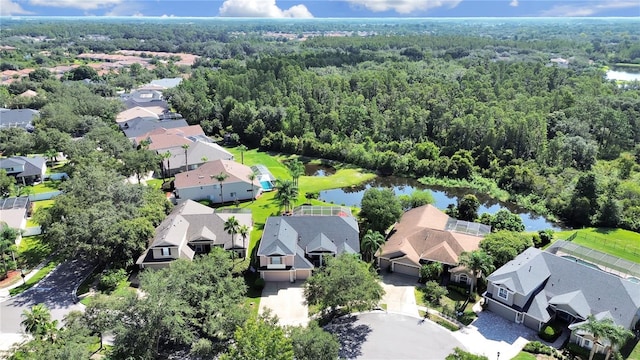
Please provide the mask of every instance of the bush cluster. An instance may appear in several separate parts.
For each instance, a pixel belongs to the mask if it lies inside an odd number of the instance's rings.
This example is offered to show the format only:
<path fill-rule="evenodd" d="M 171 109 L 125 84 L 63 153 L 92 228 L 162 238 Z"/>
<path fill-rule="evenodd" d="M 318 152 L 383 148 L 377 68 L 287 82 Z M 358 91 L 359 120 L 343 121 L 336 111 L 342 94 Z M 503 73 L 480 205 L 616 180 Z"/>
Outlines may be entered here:
<path fill-rule="evenodd" d="M 111 269 L 113 270 L 108 270 L 104 272 L 100 278 L 98 285 L 98 290 L 109 293 L 115 290 L 120 282 L 127 279 L 127 275 L 125 269 Z"/>
<path fill-rule="evenodd" d="M 559 329 L 557 329 L 551 325 L 547 324 L 541 330 L 538 335 L 542 339 L 549 342 L 553 342 L 554 341 L 561 335 L 562 331 Z"/>
<path fill-rule="evenodd" d="M 553 355 L 557 352 L 556 351 L 555 349 L 542 343 L 538 341 L 534 341 L 527 343 L 523 349 L 525 351 L 534 354 L 538 354 Z"/>

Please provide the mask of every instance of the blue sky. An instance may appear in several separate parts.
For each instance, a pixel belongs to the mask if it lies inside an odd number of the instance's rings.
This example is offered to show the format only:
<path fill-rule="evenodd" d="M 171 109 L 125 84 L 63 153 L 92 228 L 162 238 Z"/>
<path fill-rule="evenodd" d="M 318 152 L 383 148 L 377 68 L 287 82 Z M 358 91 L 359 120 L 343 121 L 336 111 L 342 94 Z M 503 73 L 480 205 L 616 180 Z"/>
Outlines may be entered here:
<path fill-rule="evenodd" d="M 640 17 L 640 0 L 567 0 L 563 1 L 543 0 L 0 0 L 0 15 L 5 16 L 154 16 L 199 17 L 271 17 L 278 18 L 287 17 L 304 18 L 315 17 L 319 18 L 336 17 L 554 17 L 558 16 L 593 17 Z"/>

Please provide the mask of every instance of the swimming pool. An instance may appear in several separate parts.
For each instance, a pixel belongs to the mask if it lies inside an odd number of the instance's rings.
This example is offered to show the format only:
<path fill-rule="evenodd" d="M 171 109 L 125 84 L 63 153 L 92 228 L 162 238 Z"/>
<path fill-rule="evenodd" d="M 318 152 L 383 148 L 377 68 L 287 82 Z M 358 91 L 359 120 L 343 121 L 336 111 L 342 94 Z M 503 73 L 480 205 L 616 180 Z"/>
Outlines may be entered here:
<path fill-rule="evenodd" d="M 599 270 L 601 270 L 597 265 L 590 263 L 578 258 L 571 256 L 567 255 L 563 255 L 562 257 L 567 259 L 592 268 Z"/>

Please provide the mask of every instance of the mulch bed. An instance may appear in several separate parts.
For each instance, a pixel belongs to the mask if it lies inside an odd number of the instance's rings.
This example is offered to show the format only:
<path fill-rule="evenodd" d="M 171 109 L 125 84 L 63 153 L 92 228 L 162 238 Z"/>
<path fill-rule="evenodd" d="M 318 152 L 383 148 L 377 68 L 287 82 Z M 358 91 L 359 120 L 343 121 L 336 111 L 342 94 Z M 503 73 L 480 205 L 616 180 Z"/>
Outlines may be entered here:
<path fill-rule="evenodd" d="M 18 270 L 10 270 L 8 273 L 8 277 L 0 281 L 0 288 L 10 285 L 16 282 L 17 281 L 16 277 L 19 278 L 20 276 L 20 271 Z"/>

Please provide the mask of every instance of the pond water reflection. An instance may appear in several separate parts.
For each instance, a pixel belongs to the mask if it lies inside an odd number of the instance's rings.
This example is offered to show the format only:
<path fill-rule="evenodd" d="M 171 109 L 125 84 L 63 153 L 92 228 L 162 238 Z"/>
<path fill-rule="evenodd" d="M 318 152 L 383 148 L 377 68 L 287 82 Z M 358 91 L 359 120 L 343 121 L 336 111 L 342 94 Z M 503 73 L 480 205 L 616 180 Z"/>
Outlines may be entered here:
<path fill-rule="evenodd" d="M 478 214 L 487 213 L 493 214 L 502 209 L 507 209 L 519 215 L 523 221 L 526 231 L 533 231 L 549 229 L 558 230 L 562 230 L 561 226 L 548 220 L 543 217 L 517 206 L 513 204 L 501 202 L 483 194 L 479 194 L 473 190 L 454 188 L 446 188 L 435 186 L 426 186 L 413 179 L 391 176 L 387 177 L 379 177 L 363 185 L 349 188 L 335 189 L 320 192 L 319 199 L 326 202 L 331 202 L 339 205 L 354 206 L 359 207 L 363 195 L 366 189 L 373 187 L 380 188 L 392 188 L 396 195 L 410 194 L 415 190 L 430 190 L 435 200 L 435 206 L 441 209 L 445 209 L 450 204 L 457 204 L 457 198 L 470 193 L 476 195 L 481 204 Z"/>

